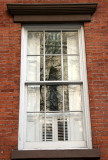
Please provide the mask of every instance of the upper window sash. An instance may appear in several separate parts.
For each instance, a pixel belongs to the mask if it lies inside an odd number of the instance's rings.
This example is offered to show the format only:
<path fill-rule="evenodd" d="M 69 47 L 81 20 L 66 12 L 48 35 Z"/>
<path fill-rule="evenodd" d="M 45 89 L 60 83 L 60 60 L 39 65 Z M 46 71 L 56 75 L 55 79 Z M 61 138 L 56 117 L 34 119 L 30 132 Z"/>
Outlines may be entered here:
<path fill-rule="evenodd" d="M 70 26 L 65 25 L 64 28 L 64 30 L 57 29 L 57 32 L 55 28 L 59 26 L 54 27 L 50 26 L 51 27 L 49 31 L 46 27 L 46 30 L 40 32 L 40 27 L 39 30 L 33 26 L 34 27 L 24 27 L 28 30 L 26 30 L 26 35 L 25 46 L 28 46 L 28 49 L 25 48 L 26 52 L 26 59 L 28 59 L 27 66 L 26 68 L 27 74 L 25 83 L 28 84 L 41 84 L 41 82 L 44 82 L 44 84 L 49 84 L 47 83 L 55 84 L 59 83 L 58 84 L 62 82 L 62 84 L 69 84 L 70 82 L 74 84 L 81 84 L 82 82 L 81 78 L 80 63 L 80 48 L 79 35 L 80 29 L 72 29 L 70 31 Z M 56 60 L 59 58 L 60 67 L 61 67 L 59 72 L 61 78 L 59 79 L 47 79 L 47 75 L 46 70 L 48 70 L 48 68 L 47 63 L 50 62 L 46 59 L 51 57 L 53 58 L 56 64 Z M 49 40 L 48 44 L 46 43 L 47 39 L 46 35 L 48 34 L 47 33 L 52 35 L 50 36 L 57 36 L 59 35 L 55 33 L 59 33 L 60 39 L 60 52 L 59 54 L 54 54 L 59 52 L 56 50 L 57 51 L 53 53 L 51 48 L 51 52 L 46 52 L 47 45 L 50 45 L 49 42 L 51 43 Z M 33 71 L 36 66 L 37 66 L 38 69 L 37 70 L 36 75 L 42 74 L 42 78 L 41 79 L 39 78 L 37 79 L 36 77 L 32 78 L 32 75 L 36 76 L 33 74 L 32 73 Z M 78 38 L 77 36 L 78 42 L 75 39 L 74 41 L 74 36 L 72 39 L 72 37 L 74 33 L 78 33 Z M 42 73 L 38 72 L 40 71 L 40 67 L 39 69 L 38 66 L 40 66 L 40 63 L 44 63 L 41 66 Z M 64 37 L 62 37 L 67 35 L 65 34 L 68 34 L 66 38 L 67 38 L 66 42 L 64 41 Z M 39 35 L 40 33 L 43 39 L 40 39 Z M 72 47 L 69 45 L 73 44 L 73 48 L 69 48 Z M 72 65 L 73 64 L 72 61 L 74 62 L 75 61 L 76 64 Z M 63 43 L 67 43 L 65 47 Z M 64 52 L 65 50 L 64 46 L 65 48 L 66 46 L 66 53 Z M 77 61 L 75 60 L 73 60 L 77 58 L 78 59 Z M 28 36 L 31 36 L 31 40 L 29 39 L 30 37 Z M 66 66 L 68 67 L 66 72 Z M 76 78 L 76 75 L 80 75 L 78 76 Z M 54 46 L 54 50 L 56 49 Z M 75 51 L 76 49 L 77 47 L 77 51 Z M 60 25 L 59 28 L 61 28 Z M 35 43 L 35 45 L 32 44 Z M 36 46 L 35 48 L 33 47 Z M 66 61 L 64 60 L 67 59 Z M 79 24 L 78 27 L 79 28 Z M 33 64 L 32 62 L 33 60 Z"/>

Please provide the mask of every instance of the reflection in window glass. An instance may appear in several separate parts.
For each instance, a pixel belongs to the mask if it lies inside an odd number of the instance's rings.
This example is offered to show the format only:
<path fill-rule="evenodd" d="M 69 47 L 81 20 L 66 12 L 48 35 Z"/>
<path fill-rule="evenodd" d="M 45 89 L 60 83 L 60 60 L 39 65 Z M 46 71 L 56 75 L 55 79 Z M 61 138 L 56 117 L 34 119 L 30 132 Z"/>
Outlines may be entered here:
<path fill-rule="evenodd" d="M 61 80 L 62 75 L 61 66 L 61 56 L 46 56 L 45 60 L 46 68 L 45 67 L 46 71 L 45 69 L 46 76 L 46 80 L 50 81 L 57 80 Z"/>
<path fill-rule="evenodd" d="M 63 87 L 61 86 L 51 85 L 53 86 L 46 86 L 46 110 L 49 111 L 58 111 L 63 110 Z"/>
<path fill-rule="evenodd" d="M 79 60 L 79 56 L 63 56 L 63 61 L 64 67 L 63 65 L 64 76 L 64 80 L 70 81 L 79 80 L 80 80 L 80 67 Z"/>
<path fill-rule="evenodd" d="M 27 83 L 27 105 L 26 109 L 27 113 L 26 130 L 26 142 L 45 142 L 50 143 L 51 141 L 55 142 L 59 141 L 59 144 L 62 140 L 62 142 L 67 141 L 67 143 L 70 141 L 84 141 L 83 126 L 82 120 L 83 122 L 82 99 L 82 87 L 80 83 L 76 85 L 76 83 L 73 83 L 80 80 L 80 57 L 78 51 L 78 31 L 46 31 L 44 32 L 28 32 L 28 39 L 27 62 L 27 81 L 31 83 Z M 62 81 L 67 81 L 65 83 Z"/>
<path fill-rule="evenodd" d="M 61 54 L 61 33 L 59 32 L 46 32 L 45 35 L 45 54 Z"/>
<path fill-rule="evenodd" d="M 27 104 L 27 111 L 30 112 L 36 112 L 37 110 L 37 112 L 45 110 L 44 109 L 44 98 L 45 94 L 44 96 L 45 89 L 44 91 L 44 86 L 36 85 L 31 85 L 33 86 L 28 86 L 27 95 L 28 95 L 27 98 L 28 99 Z"/>
<path fill-rule="evenodd" d="M 35 81 L 33 82 L 38 81 L 43 81 L 43 56 L 34 56 L 36 57 L 32 56 L 28 56 L 27 59 L 27 81 Z"/>
<path fill-rule="evenodd" d="M 58 118 L 58 141 L 67 141 L 68 139 L 68 132 L 67 119 L 60 118 L 59 120 Z"/>
<path fill-rule="evenodd" d="M 43 124 L 43 126 L 42 126 L 42 137 L 43 137 L 43 141 L 47 140 L 46 141 L 53 141 L 53 128 L 52 125 L 53 125 L 52 118 L 48 118 L 46 119 L 46 131 L 45 131 L 45 124 Z M 46 132 L 46 133 L 45 133 Z"/>
<path fill-rule="evenodd" d="M 82 108 L 81 106 L 82 100 L 81 90 L 81 86 L 79 85 L 68 85 L 66 86 L 65 84 L 64 89 L 64 105 L 65 111 L 81 111 L 81 107 Z"/>
<path fill-rule="evenodd" d="M 38 55 L 43 54 L 43 32 L 28 32 L 28 46 L 27 51 L 28 55 Z"/>
<path fill-rule="evenodd" d="M 26 141 L 29 142 L 41 142 L 42 140 L 42 134 L 39 133 L 42 132 L 42 125 L 46 123 L 45 122 L 44 114 L 40 113 L 27 113 L 27 121 L 26 136 Z"/>
<path fill-rule="evenodd" d="M 78 54 L 78 32 L 64 32 L 62 33 L 63 41 L 63 54 Z"/>

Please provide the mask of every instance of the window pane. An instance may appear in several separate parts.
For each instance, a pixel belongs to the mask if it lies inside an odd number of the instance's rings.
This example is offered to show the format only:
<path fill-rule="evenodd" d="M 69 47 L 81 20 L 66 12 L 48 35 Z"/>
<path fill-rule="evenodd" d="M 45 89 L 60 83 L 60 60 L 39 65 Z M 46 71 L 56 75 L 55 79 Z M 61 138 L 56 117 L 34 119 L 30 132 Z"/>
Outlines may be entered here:
<path fill-rule="evenodd" d="M 62 117 L 57 119 L 58 123 L 57 121 L 58 125 L 57 123 L 58 127 L 58 141 L 67 141 L 68 139 L 68 123 L 69 123 L 67 118 L 64 118 Z"/>
<path fill-rule="evenodd" d="M 43 126 L 42 131 L 43 141 L 53 141 L 53 125 L 52 118 L 46 118 L 46 135 L 45 133 L 45 124 L 43 124 Z M 46 139 L 45 137 L 46 136 Z"/>
<path fill-rule="evenodd" d="M 26 141 L 29 142 L 42 141 L 42 127 L 45 122 L 44 121 L 44 114 L 36 113 L 28 113 L 27 116 L 27 120 L 26 135 Z"/>
<path fill-rule="evenodd" d="M 36 57 L 32 56 L 28 56 L 27 59 L 27 81 L 35 81 L 33 82 L 38 81 L 43 81 L 43 56 L 34 56 Z"/>
<path fill-rule="evenodd" d="M 45 35 L 45 53 L 48 54 L 61 54 L 61 32 L 46 32 Z"/>
<path fill-rule="evenodd" d="M 27 94 L 28 92 L 27 96 L 28 94 L 27 101 L 27 112 L 37 112 L 45 110 L 44 109 L 44 86 L 36 85 L 31 85 L 33 86 L 28 86 Z"/>
<path fill-rule="evenodd" d="M 64 80 L 70 80 L 68 81 L 75 80 L 80 80 L 80 69 L 79 60 L 79 56 L 65 56 L 63 57 L 63 61 L 64 67 L 63 65 L 64 73 Z"/>
<path fill-rule="evenodd" d="M 80 141 L 84 140 L 83 129 L 82 117 L 82 113 L 77 112 L 75 113 L 69 112 L 64 114 L 62 113 L 46 113 L 46 117 L 45 119 L 44 114 L 36 113 L 28 113 L 27 115 L 27 119 L 26 136 L 26 140 L 27 142 L 31 142 L 54 141 Z"/>
<path fill-rule="evenodd" d="M 28 55 L 38 55 L 43 54 L 43 32 L 28 32 L 28 46 L 27 51 Z"/>
<path fill-rule="evenodd" d="M 69 134 L 68 137 L 69 135 L 69 140 L 72 141 L 80 141 L 84 140 L 84 136 L 83 133 L 84 135 L 83 128 L 83 122 L 82 113 L 77 112 L 71 113 L 73 112 L 65 114 L 66 117 L 69 118 L 69 126 L 68 130 Z"/>
<path fill-rule="evenodd" d="M 71 85 L 67 86 L 64 86 L 64 107 L 66 111 L 75 111 L 79 110 L 80 112 L 81 108 L 82 100 L 81 90 L 81 86 L 79 85 Z"/>
<path fill-rule="evenodd" d="M 64 32 L 62 33 L 63 41 L 63 54 L 78 54 L 78 32 Z"/>
<path fill-rule="evenodd" d="M 49 137 L 50 141 L 52 140 L 53 141 L 80 141 L 84 140 L 83 129 L 82 117 L 82 113 L 78 112 L 73 112 L 75 113 L 69 112 L 68 112 L 64 114 L 62 113 L 47 113 L 46 116 L 46 124 L 50 123 L 49 124 L 49 126 L 47 125 L 45 126 L 48 126 L 46 130 L 46 136 Z"/>
<path fill-rule="evenodd" d="M 46 66 L 45 75 L 46 73 L 46 80 L 50 81 L 57 80 L 61 80 L 61 76 L 62 78 L 61 73 L 61 56 L 46 56 L 45 62 Z"/>
<path fill-rule="evenodd" d="M 52 86 L 46 86 L 46 110 L 49 111 L 58 111 L 63 110 L 63 87 L 62 86 L 58 86 L 54 85 Z"/>

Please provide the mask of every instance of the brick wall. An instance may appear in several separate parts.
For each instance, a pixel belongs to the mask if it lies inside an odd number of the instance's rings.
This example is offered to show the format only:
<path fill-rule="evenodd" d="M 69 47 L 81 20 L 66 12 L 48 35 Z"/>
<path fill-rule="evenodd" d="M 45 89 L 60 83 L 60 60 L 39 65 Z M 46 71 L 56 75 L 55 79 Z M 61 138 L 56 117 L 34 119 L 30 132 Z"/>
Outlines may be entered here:
<path fill-rule="evenodd" d="M 11 149 L 17 149 L 18 137 L 18 126 L 19 104 L 19 98 L 20 76 L 20 54 L 21 46 L 20 48 L 21 40 L 21 24 L 13 23 L 13 17 L 7 13 L 7 8 L 6 4 L 9 3 L 77 3 L 98 2 L 97 10 L 92 17 L 92 22 L 84 24 L 85 32 L 86 46 L 87 64 L 88 80 L 89 86 L 90 108 L 92 128 L 93 144 L 93 148 L 100 148 L 101 154 L 101 160 L 108 160 L 108 0 L 0 0 L 0 160 L 9 160 L 11 155 Z"/>

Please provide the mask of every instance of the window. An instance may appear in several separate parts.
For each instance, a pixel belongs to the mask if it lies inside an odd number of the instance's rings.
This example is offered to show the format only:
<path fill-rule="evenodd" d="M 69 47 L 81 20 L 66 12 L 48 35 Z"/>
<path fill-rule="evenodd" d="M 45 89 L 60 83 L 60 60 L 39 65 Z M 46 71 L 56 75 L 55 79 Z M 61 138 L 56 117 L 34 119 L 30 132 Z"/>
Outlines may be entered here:
<path fill-rule="evenodd" d="M 84 39 L 83 26 L 79 24 L 73 25 L 42 25 L 26 26 L 26 25 L 22 27 L 22 40 L 21 63 L 21 78 L 20 101 L 20 107 L 19 130 L 19 149 L 61 149 L 84 148 L 91 148 L 90 120 L 89 116 L 88 95 L 87 85 L 86 64 L 85 56 Z"/>

